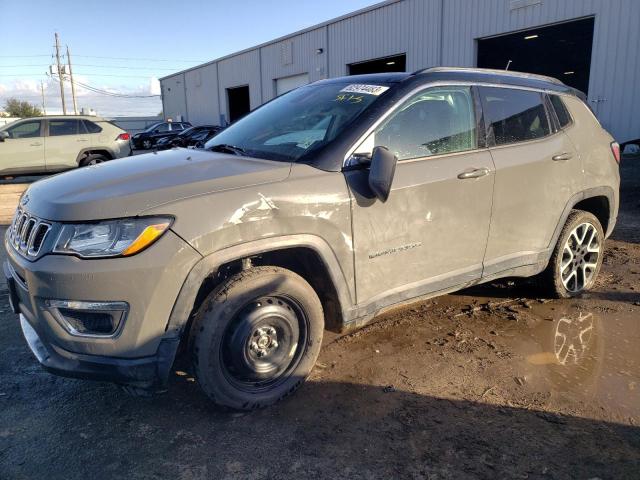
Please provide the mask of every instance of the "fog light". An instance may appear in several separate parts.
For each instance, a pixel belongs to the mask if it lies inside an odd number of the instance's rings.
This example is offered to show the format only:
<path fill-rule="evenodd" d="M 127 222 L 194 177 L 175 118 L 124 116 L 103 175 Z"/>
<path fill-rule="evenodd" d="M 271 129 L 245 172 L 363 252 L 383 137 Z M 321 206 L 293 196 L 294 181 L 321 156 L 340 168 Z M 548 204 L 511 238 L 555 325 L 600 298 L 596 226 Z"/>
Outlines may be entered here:
<path fill-rule="evenodd" d="M 90 337 L 112 337 L 118 334 L 124 322 L 130 306 L 125 302 L 92 302 L 57 300 L 48 300 L 46 303 L 49 310 L 64 329 L 72 335 Z"/>

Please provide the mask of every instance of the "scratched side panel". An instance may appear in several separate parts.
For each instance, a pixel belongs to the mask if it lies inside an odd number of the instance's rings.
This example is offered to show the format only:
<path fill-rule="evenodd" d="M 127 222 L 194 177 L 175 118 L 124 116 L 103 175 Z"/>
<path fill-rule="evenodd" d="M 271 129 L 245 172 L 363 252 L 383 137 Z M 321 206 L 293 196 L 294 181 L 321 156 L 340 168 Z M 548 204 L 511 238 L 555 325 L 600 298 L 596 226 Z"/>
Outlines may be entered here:
<path fill-rule="evenodd" d="M 340 266 L 351 297 L 355 299 L 350 212 L 350 200 L 343 173 L 322 171 L 303 164 L 294 164 L 287 180 L 197 196 L 181 200 L 165 205 L 145 214 L 159 213 L 175 215 L 177 221 L 172 228 L 205 257 L 225 248 L 267 238 L 304 234 L 318 236 L 328 245 Z"/>

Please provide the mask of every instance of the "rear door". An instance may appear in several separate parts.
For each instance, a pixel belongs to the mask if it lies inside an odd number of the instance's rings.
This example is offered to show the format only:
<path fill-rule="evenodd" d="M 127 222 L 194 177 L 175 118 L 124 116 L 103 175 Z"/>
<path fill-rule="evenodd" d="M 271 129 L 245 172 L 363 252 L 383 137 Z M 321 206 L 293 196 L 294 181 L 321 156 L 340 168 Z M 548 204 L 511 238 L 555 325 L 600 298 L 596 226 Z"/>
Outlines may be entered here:
<path fill-rule="evenodd" d="M 484 146 L 482 133 L 477 125 L 475 96 L 469 86 L 445 86 L 428 88 L 411 97 L 384 121 L 364 143 L 370 143 L 368 151 L 375 145 L 387 146 L 399 158 L 390 195 L 385 203 L 373 198 L 367 184 L 368 170 L 353 170 L 345 173 L 353 200 L 352 220 L 358 305 L 395 303 L 410 297 L 443 289 L 480 279 L 489 226 L 495 169 L 490 154 Z"/>
<path fill-rule="evenodd" d="M 551 243 L 554 231 L 570 198 L 582 188 L 583 180 L 580 159 L 571 141 L 557 126 L 554 118 L 550 117 L 544 93 L 529 90 L 497 87 L 480 87 L 483 108 L 488 127 L 487 135 L 496 170 L 494 197 L 484 273 L 485 277 L 520 266 L 536 264 L 544 255 Z"/>
<path fill-rule="evenodd" d="M 89 140 L 88 142 L 91 147 L 96 147 L 105 146 L 108 144 L 108 140 L 106 136 L 103 132 L 103 128 L 96 123 L 86 119 L 81 120 L 80 131 L 84 130 L 86 132 L 86 136 Z"/>
<path fill-rule="evenodd" d="M 45 171 L 44 148 L 43 128 L 41 119 L 35 119 L 16 122 L 16 124 L 9 127 L 5 130 L 10 136 L 0 143 L 0 174 L 4 175 L 24 173 L 39 173 Z"/>
<path fill-rule="evenodd" d="M 73 168 L 78 166 L 77 160 L 79 154 L 82 149 L 90 147 L 90 138 L 80 120 L 75 118 L 61 118 L 57 119 L 48 119 L 48 134 L 45 138 L 45 148 L 46 168 L 48 172 L 54 172 L 63 170 Z"/>

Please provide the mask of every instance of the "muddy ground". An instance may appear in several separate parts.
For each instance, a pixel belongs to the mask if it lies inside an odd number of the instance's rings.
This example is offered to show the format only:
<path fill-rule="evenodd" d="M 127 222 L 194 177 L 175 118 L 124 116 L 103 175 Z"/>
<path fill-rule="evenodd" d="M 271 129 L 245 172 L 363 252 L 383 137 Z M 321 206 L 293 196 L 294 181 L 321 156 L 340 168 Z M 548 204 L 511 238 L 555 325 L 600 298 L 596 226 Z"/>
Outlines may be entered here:
<path fill-rule="evenodd" d="M 125 479 L 175 478 L 180 479 L 231 478 L 421 478 L 444 479 L 487 478 L 640 478 L 640 158 L 623 166 L 623 201 L 619 224 L 609 243 L 598 287 L 584 299 L 546 301 L 528 282 L 498 282 L 393 311 L 368 328 L 344 337 L 329 336 L 310 380 L 297 394 L 272 408 L 249 414 L 220 413 L 212 407 L 183 366 L 177 366 L 168 394 L 152 399 L 131 398 L 114 386 L 54 377 L 41 370 L 25 345 L 15 316 L 10 313 L 4 285 L 0 285 L 0 479 L 120 478 Z"/>

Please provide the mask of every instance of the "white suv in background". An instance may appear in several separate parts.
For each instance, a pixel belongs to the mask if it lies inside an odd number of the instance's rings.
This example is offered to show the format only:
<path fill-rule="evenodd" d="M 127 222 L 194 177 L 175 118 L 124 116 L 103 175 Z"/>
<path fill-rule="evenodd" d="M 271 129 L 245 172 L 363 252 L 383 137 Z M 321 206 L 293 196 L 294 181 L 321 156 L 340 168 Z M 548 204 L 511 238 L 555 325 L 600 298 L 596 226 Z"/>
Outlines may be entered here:
<path fill-rule="evenodd" d="M 0 175 L 8 175 L 58 172 L 78 167 L 100 163 L 109 160 L 131 155 L 130 134 L 108 121 L 99 117 L 89 116 L 47 116 L 30 118 L 17 121 L 0 128 Z"/>

